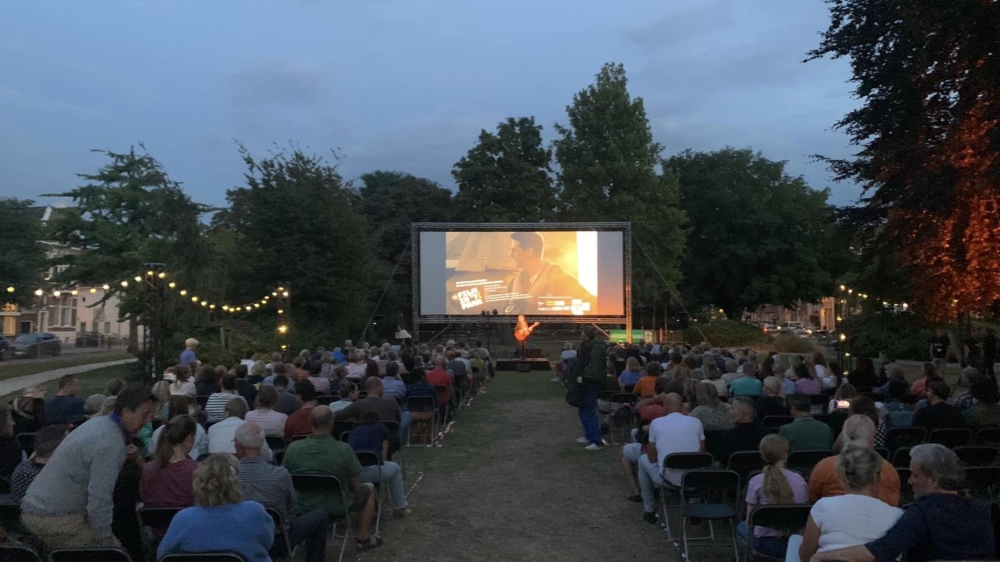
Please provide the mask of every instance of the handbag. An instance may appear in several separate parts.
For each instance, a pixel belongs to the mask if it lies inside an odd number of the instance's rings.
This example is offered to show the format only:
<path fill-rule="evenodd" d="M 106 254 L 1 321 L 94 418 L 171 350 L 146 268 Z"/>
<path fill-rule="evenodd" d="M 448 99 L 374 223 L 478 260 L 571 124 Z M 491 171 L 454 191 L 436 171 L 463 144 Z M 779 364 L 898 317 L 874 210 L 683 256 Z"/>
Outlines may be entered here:
<path fill-rule="evenodd" d="M 584 402 L 584 389 L 582 384 L 574 384 L 567 389 L 566 398 L 567 403 L 573 407 L 578 408 L 582 406 Z"/>

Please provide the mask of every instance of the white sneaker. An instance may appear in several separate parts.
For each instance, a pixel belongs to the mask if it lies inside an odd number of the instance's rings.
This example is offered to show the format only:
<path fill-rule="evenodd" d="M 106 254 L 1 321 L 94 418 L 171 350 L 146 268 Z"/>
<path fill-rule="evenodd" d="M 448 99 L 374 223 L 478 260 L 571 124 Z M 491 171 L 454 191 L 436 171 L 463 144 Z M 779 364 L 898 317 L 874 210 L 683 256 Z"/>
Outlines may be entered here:
<path fill-rule="evenodd" d="M 585 450 L 591 451 L 602 450 L 603 448 L 601 445 L 591 444 L 586 447 L 585 446 Z"/>
<path fill-rule="evenodd" d="M 579 437 L 576 441 L 577 443 L 582 444 L 586 444 L 590 442 L 588 438 L 584 437 Z"/>
<path fill-rule="evenodd" d="M 563 380 L 559 377 L 555 377 L 551 379 L 550 378 L 550 382 L 560 382 Z"/>

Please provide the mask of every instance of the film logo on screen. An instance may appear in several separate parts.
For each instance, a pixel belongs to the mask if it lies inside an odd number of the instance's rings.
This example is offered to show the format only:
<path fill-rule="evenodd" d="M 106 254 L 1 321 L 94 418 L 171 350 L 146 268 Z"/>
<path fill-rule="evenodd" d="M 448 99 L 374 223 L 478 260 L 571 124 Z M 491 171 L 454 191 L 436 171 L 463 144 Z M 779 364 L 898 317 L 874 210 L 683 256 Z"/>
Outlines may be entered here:
<path fill-rule="evenodd" d="M 472 287 L 472 288 L 458 292 L 457 294 L 458 300 L 462 310 L 466 310 L 483 305 L 484 301 L 481 293 L 478 287 Z"/>

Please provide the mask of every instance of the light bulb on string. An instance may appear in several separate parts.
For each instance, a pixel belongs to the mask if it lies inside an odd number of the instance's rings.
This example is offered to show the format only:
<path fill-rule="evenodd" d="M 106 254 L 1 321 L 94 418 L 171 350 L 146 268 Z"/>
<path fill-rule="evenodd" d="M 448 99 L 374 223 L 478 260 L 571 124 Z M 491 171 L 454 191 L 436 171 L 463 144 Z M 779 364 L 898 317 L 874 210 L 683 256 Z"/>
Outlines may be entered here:
<path fill-rule="evenodd" d="M 158 275 L 158 278 L 161 279 L 165 279 L 167 276 L 168 275 L 164 272 L 160 272 Z"/>
<path fill-rule="evenodd" d="M 78 290 L 75 289 L 71 291 L 71 295 L 73 296 L 77 296 L 78 294 Z"/>
<path fill-rule="evenodd" d="M 182 290 L 179 292 L 180 296 L 185 296 L 187 295 L 187 291 L 186 290 Z"/>
<path fill-rule="evenodd" d="M 176 283 L 174 282 L 169 282 L 168 285 L 169 288 L 172 289 L 176 288 Z"/>
<path fill-rule="evenodd" d="M 140 276 L 135 276 L 134 280 L 138 283 L 142 281 L 142 277 Z"/>
<path fill-rule="evenodd" d="M 286 291 L 285 290 L 282 294 L 283 297 L 288 297 L 289 295 L 290 294 Z"/>
<path fill-rule="evenodd" d="M 96 288 L 92 288 L 88 291 L 92 294 L 96 293 L 97 291 L 97 289 Z"/>
<path fill-rule="evenodd" d="M 12 286 L 8 286 L 6 290 L 9 293 L 13 293 L 15 292 L 15 288 Z"/>
<path fill-rule="evenodd" d="M 200 304 L 204 307 L 207 306 L 207 302 L 203 300 Z"/>
<path fill-rule="evenodd" d="M 61 291 L 57 290 L 53 291 L 53 296 L 57 298 L 59 298 L 61 295 Z"/>
<path fill-rule="evenodd" d="M 123 288 L 127 288 L 129 284 L 127 280 L 123 280 L 122 282 L 121 280 L 121 285 Z"/>
<path fill-rule="evenodd" d="M 277 296 L 277 292 L 272 292 L 272 296 L 276 296 L 275 297 Z"/>
<path fill-rule="evenodd" d="M 154 274 L 155 273 L 151 270 L 147 270 L 146 273 L 146 275 L 152 277 Z"/>
<path fill-rule="evenodd" d="M 106 291 L 110 290 L 110 286 L 108 284 L 104 284 L 103 286 L 102 284 L 102 288 L 105 292 Z"/>
<path fill-rule="evenodd" d="M 191 300 L 196 303 L 199 300 L 197 296 L 192 296 Z"/>
<path fill-rule="evenodd" d="M 277 291 L 279 292 L 283 292 L 285 291 L 284 287 L 278 287 Z"/>
<path fill-rule="evenodd" d="M 254 308 L 259 308 L 260 306 L 260 304 L 258 303 L 254 303 Z"/>
<path fill-rule="evenodd" d="M 38 289 L 33 293 L 38 297 L 39 297 L 43 296 L 44 292 L 42 289 Z"/>

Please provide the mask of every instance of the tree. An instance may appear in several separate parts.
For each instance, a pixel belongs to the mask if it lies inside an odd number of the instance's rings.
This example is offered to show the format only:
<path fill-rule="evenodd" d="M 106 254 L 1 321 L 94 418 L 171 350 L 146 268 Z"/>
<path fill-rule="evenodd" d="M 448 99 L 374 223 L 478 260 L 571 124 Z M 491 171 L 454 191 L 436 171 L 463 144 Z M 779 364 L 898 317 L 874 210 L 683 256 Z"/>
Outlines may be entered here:
<path fill-rule="evenodd" d="M 864 187 L 863 205 L 852 214 L 858 228 L 866 228 L 876 245 L 896 254 L 901 267 L 899 276 L 909 281 L 917 308 L 934 320 L 947 321 L 964 312 L 986 313 L 1000 297 L 1000 251 L 1000 87 L 1000 41 L 997 34 L 1000 3 L 985 1 L 957 2 L 871 2 L 867 0 L 828 0 L 833 21 L 810 58 L 849 57 L 860 106 L 837 123 L 861 149 L 853 160 L 828 160 L 839 179 L 856 181 Z"/>
<path fill-rule="evenodd" d="M 690 233 L 687 240 L 687 253 L 682 270 L 684 275 L 683 292 L 689 305 L 714 305 L 723 309 L 729 318 L 739 318 L 744 310 L 753 310 L 764 303 L 790 305 L 797 300 L 815 301 L 830 292 L 842 261 L 832 247 L 835 231 L 835 210 L 826 203 L 830 190 L 812 190 L 801 177 L 791 177 L 785 171 L 785 162 L 771 161 L 749 149 L 727 148 L 716 152 L 698 153 L 689 150 L 670 158 L 666 164 L 680 180 L 682 206 L 689 220 Z"/>
<path fill-rule="evenodd" d="M 641 97 L 632 98 L 628 92 L 625 71 L 622 65 L 609 63 L 596 75 L 596 82 L 575 95 L 572 105 L 567 107 L 569 125 L 555 125 L 559 136 L 554 142 L 556 160 L 560 168 L 558 178 L 560 189 L 559 220 L 592 221 L 632 221 L 633 237 L 640 244 L 633 263 L 633 295 L 639 304 L 652 303 L 663 290 L 673 290 L 680 278 L 679 263 L 684 250 L 685 232 L 682 227 L 686 219 L 679 205 L 679 193 L 676 178 L 669 172 L 660 174 L 662 146 L 654 141 Z M 664 284 L 654 267 L 666 278 Z"/>
<path fill-rule="evenodd" d="M 0 198 L 0 288 L 3 302 L 26 303 L 33 298 L 32 292 L 39 280 L 46 263 L 46 258 L 44 250 L 40 243 L 42 232 L 40 221 L 28 211 L 33 201 L 8 198 Z M 15 288 L 13 293 L 7 291 L 8 286 Z"/>
<path fill-rule="evenodd" d="M 337 168 L 318 155 L 307 154 L 297 147 L 278 150 L 265 159 L 256 159 L 241 145 L 240 152 L 247 167 L 246 186 L 226 191 L 230 207 L 219 212 L 213 219 L 213 229 L 228 229 L 237 250 L 236 263 L 231 270 L 226 287 L 226 298 L 238 302 L 251 302 L 283 282 L 291 283 L 291 309 L 284 312 L 292 318 L 290 338 L 303 345 L 328 344 L 335 336 L 348 337 L 352 330 L 360 330 L 371 309 L 371 272 L 376 245 L 365 217 L 354 206 L 355 194 L 344 185 Z"/>
<path fill-rule="evenodd" d="M 543 127 L 535 123 L 534 117 L 523 117 L 519 119 L 509 118 L 498 125 L 496 134 L 482 130 L 477 144 L 454 166 L 452 173 L 459 189 L 454 201 L 454 218 L 461 222 L 510 222 L 551 220 L 556 204 L 556 194 L 551 177 L 551 151 L 543 146 L 541 132 Z"/>

